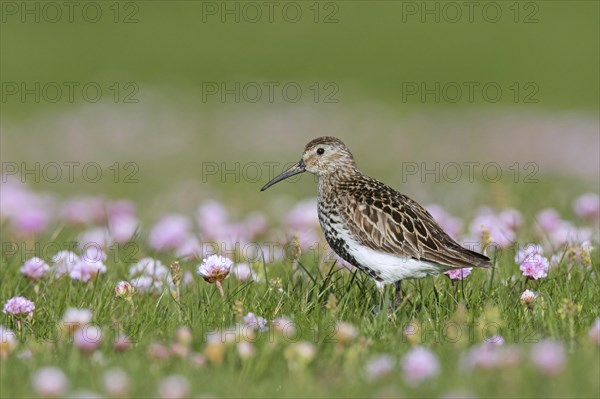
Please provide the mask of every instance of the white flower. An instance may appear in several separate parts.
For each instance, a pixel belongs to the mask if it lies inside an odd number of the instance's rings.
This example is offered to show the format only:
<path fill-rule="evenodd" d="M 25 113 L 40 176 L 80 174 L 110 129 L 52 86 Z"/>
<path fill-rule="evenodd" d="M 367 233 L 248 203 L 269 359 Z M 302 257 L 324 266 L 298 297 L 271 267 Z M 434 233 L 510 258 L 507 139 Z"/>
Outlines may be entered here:
<path fill-rule="evenodd" d="M 381 355 L 374 358 L 367 363 L 365 367 L 365 376 L 367 380 L 372 381 L 385 377 L 391 373 L 395 365 L 395 360 L 391 356 L 387 355 Z"/>
<path fill-rule="evenodd" d="M 120 281 L 115 287 L 115 296 L 120 297 L 128 298 L 132 296 L 135 291 L 135 289 L 129 282 L 125 281 Z"/>
<path fill-rule="evenodd" d="M 258 276 L 252 269 L 248 263 L 238 263 L 233 268 L 233 272 L 236 278 L 241 281 L 247 281 L 251 280 L 256 281 L 258 280 Z"/>
<path fill-rule="evenodd" d="M 229 274 L 233 263 L 231 260 L 223 256 L 216 255 L 212 255 L 205 259 L 204 259 L 202 264 L 198 268 L 198 274 L 205 280 L 210 283 L 215 283 L 215 282 L 224 280 Z"/>
<path fill-rule="evenodd" d="M 358 333 L 357 329 L 351 324 L 346 322 L 336 322 L 334 337 L 336 341 L 343 344 L 347 344 L 352 342 L 356 337 Z"/>
<path fill-rule="evenodd" d="M 50 267 L 41 259 L 37 257 L 33 257 L 24 262 L 23 266 L 20 268 L 20 272 L 27 277 L 34 280 L 38 280 L 50 270 Z"/>
<path fill-rule="evenodd" d="M 73 331 L 84 326 L 88 324 L 92 321 L 92 314 L 91 310 L 83 308 L 68 308 L 63 316 L 62 321 L 63 326 Z"/>
<path fill-rule="evenodd" d="M 258 316 L 251 312 L 249 312 L 243 319 L 244 324 L 254 330 L 259 330 L 263 332 L 267 331 L 267 321 L 265 318 Z"/>
<path fill-rule="evenodd" d="M 402 366 L 405 380 L 408 384 L 415 385 L 436 376 L 439 372 L 440 367 L 438 359 L 434 353 L 423 347 L 417 346 L 408 351 L 402 361 Z"/>
<path fill-rule="evenodd" d="M 189 381 L 185 377 L 178 375 L 172 375 L 161 380 L 159 384 L 158 391 L 159 397 L 163 399 L 181 399 L 189 397 L 190 386 Z"/>
<path fill-rule="evenodd" d="M 32 385 L 34 390 L 38 396 L 46 398 L 56 398 L 63 397 L 68 387 L 69 383 L 65 374 L 59 369 L 55 367 L 43 367 L 35 372 L 32 378 Z"/>
<path fill-rule="evenodd" d="M 64 250 L 59 252 L 52 257 L 52 261 L 54 264 L 54 268 L 55 277 L 61 277 L 62 275 L 69 274 L 73 270 L 75 266 L 80 260 L 79 256 L 70 251 Z"/>
<path fill-rule="evenodd" d="M 310 342 L 306 341 L 300 341 L 288 345 L 284 352 L 284 356 L 285 356 L 288 363 L 288 368 L 291 370 L 296 370 L 301 369 L 305 367 L 312 361 L 316 354 L 316 349 L 315 345 Z"/>
<path fill-rule="evenodd" d="M 73 280 L 77 280 L 85 282 L 95 279 L 97 275 L 106 272 L 106 267 L 101 260 L 89 260 L 82 258 L 75 264 L 69 275 Z"/>
<path fill-rule="evenodd" d="M 105 371 L 103 375 L 103 383 L 105 391 L 112 397 L 128 397 L 130 383 L 129 378 L 126 372 L 118 368 L 113 368 Z"/>
<path fill-rule="evenodd" d="M 159 260 L 148 257 L 146 257 L 131 266 L 129 272 L 130 277 L 132 277 L 131 284 L 137 290 L 141 292 L 148 292 L 158 294 L 162 292 L 164 283 L 168 280 L 169 271 Z"/>
<path fill-rule="evenodd" d="M 526 289 L 522 294 L 520 298 L 521 302 L 527 305 L 528 305 L 532 304 L 535 299 L 537 296 L 538 295 L 534 292 L 528 289 Z"/>
<path fill-rule="evenodd" d="M 169 270 L 162 264 L 160 260 L 154 259 L 150 257 L 147 257 L 140 260 L 136 263 L 131 265 L 129 271 L 130 276 L 135 277 L 133 276 L 145 275 L 153 278 L 159 280 L 163 280 L 169 276 Z"/>

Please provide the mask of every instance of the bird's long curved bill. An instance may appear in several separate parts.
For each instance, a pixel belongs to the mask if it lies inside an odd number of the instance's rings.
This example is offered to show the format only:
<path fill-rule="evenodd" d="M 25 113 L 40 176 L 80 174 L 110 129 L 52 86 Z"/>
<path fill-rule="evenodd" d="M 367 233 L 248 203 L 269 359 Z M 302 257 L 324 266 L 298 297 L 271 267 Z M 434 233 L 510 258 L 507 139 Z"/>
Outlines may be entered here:
<path fill-rule="evenodd" d="M 262 187 L 260 191 L 263 191 L 275 184 L 292 176 L 305 172 L 305 165 L 302 159 L 300 161 L 279 175 L 274 178 Z"/>

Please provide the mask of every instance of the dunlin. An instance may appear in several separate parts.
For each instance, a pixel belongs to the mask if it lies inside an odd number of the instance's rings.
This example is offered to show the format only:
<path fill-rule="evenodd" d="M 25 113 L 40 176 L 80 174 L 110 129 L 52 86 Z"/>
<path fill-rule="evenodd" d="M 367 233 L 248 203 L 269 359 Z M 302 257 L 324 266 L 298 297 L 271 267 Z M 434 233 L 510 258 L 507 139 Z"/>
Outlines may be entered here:
<path fill-rule="evenodd" d="M 373 278 L 381 289 L 384 284 L 396 284 L 396 300 L 400 294 L 400 283 L 403 279 L 420 278 L 453 269 L 472 267 L 490 268 L 492 263 L 488 257 L 463 247 L 448 235 L 425 209 L 412 199 L 381 182 L 365 175 L 358 169 L 352 154 L 341 140 L 334 137 L 321 137 L 309 142 L 305 147 L 301 160 L 284 172 L 267 183 L 261 191 L 291 176 L 307 171 L 318 176 L 318 214 L 321 226 L 328 243 L 339 256 Z"/>

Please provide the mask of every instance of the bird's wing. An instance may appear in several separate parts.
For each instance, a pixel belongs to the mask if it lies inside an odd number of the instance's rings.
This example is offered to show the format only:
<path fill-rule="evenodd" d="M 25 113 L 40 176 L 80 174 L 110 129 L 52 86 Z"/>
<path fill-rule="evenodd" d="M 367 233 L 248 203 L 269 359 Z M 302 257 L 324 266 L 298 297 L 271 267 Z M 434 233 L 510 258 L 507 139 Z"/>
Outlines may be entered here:
<path fill-rule="evenodd" d="M 413 200 L 380 183 L 382 187 L 374 190 L 370 188 L 347 190 L 339 199 L 344 205 L 344 218 L 352 234 L 358 239 L 359 243 L 375 250 L 389 253 L 404 257 L 427 261 L 444 265 L 452 268 L 475 267 L 491 267 L 489 259 L 485 256 L 462 247 L 451 238 L 435 221 L 430 213 Z"/>

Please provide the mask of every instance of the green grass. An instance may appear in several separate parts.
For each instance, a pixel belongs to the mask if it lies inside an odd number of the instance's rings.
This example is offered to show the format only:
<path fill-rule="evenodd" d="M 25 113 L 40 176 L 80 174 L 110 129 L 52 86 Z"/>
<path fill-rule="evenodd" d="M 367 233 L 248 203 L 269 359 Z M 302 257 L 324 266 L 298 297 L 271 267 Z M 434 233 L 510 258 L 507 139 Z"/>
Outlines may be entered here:
<path fill-rule="evenodd" d="M 126 370 L 132 381 L 131 394 L 136 397 L 154 397 L 159 379 L 171 374 L 181 374 L 190 380 L 193 394 L 213 394 L 218 397 L 269 396 L 371 397 L 381 395 L 434 397 L 453 392 L 468 392 L 483 397 L 594 397 L 598 394 L 599 353 L 586 334 L 600 312 L 598 298 L 599 251 L 593 254 L 592 266 L 566 262 L 539 281 L 525 281 L 513 261 L 513 250 L 504 250 L 494 271 L 477 270 L 464 281 L 453 283 L 443 275 L 404 283 L 405 297 L 402 305 L 391 313 L 373 311 L 380 306 L 380 296 L 373 283 L 362 275 L 339 269 L 328 264 L 319 266 L 309 253 L 300 258 L 301 267 L 294 274 L 290 261 L 268 265 L 254 264 L 264 282 L 243 283 L 230 276 L 224 283 L 226 297 L 221 297 L 215 287 L 199 279 L 190 285 L 181 287 L 179 302 L 166 292 L 159 296 L 135 293 L 132 304 L 114 296 L 114 285 L 127 277 L 128 264 L 123 257 L 107 261 L 108 272 L 87 284 L 64 278 L 57 281 L 45 279 L 38 283 L 31 282 L 17 272 L 22 260 L 17 256 L 2 256 L 0 297 L 4 300 L 14 295 L 24 295 L 36 303 L 35 318 L 22 326 L 20 347 L 1 363 L 0 380 L 2 397 L 25 397 L 33 395 L 28 379 L 39 366 L 57 365 L 68 375 L 73 389 L 85 389 L 102 392 L 101 375 L 106 368 L 117 367 Z M 283 339 L 272 329 L 255 337 L 255 357 L 242 361 L 233 345 L 226 345 L 223 363 L 196 368 L 186 359 L 173 356 L 166 360 L 151 360 L 146 353 L 151 342 L 173 343 L 178 326 L 189 326 L 193 332 L 192 351 L 202 353 L 206 347 L 206 336 L 209 332 L 233 327 L 248 311 L 269 319 L 284 315 L 293 320 L 298 331 L 292 340 Z M 404 385 L 399 365 L 386 379 L 370 382 L 363 377 L 366 361 L 379 354 L 389 354 L 399 360 L 416 338 L 440 357 L 441 374 L 431 382 L 415 387 Z M 517 365 L 492 371 L 463 371 L 458 362 L 466 349 L 495 333 L 501 334 L 509 345 L 516 345 L 523 356 Z M 102 327 L 105 339 L 99 350 L 101 357 L 81 353 L 68 339 L 56 339 L 56 331 L 66 307 L 83 307 L 93 310 L 93 323 Z M 528 361 L 530 346 L 545 337 L 562 341 L 569 350 L 566 370 L 556 376 L 548 377 L 540 374 Z M 305 369 L 289 371 L 284 351 L 295 338 L 313 343 L 317 350 L 315 358 Z M 335 324 L 344 320 L 356 326 L 360 335 L 347 345 L 337 341 Z M 117 354 L 110 345 L 118 330 L 127 333 L 134 343 L 129 351 Z M 533 309 L 528 309 L 518 301 L 525 286 L 539 293 Z M 421 325 L 421 334 L 405 336 L 402 331 L 410 322 Z M 582 307 L 575 314 L 564 313 L 566 300 Z M 33 354 L 30 360 L 20 360 L 16 354 L 28 347 Z M 16 331 L 16 325 L 7 315 L 1 315 L 0 322 Z M 149 253 L 143 241 L 139 240 L 137 258 Z M 448 325 L 460 327 L 461 339 L 454 339 L 456 332 L 444 330 Z M 184 270 L 195 270 L 197 262 L 182 262 Z M 162 253 L 159 257 L 167 264 L 173 259 Z M 388 304 L 391 300 L 391 289 L 384 294 Z"/>
<path fill-rule="evenodd" d="M 132 304 L 113 295 L 116 282 L 127 278 L 130 261 L 152 255 L 168 265 L 175 255 L 153 251 L 146 242 L 147 228 L 165 212 L 191 213 L 202 200 L 222 200 L 234 219 L 253 211 L 268 211 L 272 230 L 295 199 L 315 196 L 315 179 L 305 175 L 299 183 L 279 187 L 279 194 L 257 192 L 268 176 L 257 181 L 201 175 L 203 163 L 285 162 L 297 160 L 303 144 L 314 137 L 331 133 L 347 140 L 365 172 L 386 182 L 421 203 L 439 203 L 466 221 L 480 204 L 520 209 L 525 223 L 517 238 L 519 244 L 534 240 L 534 216 L 541 209 L 554 206 L 566 219 L 573 220 L 572 199 L 583 192 L 598 192 L 598 178 L 577 161 L 583 146 L 594 147 L 590 126 L 597 125 L 599 49 L 598 1 L 550 1 L 520 2 L 538 7 L 536 24 L 513 23 L 509 1 L 499 1 L 505 16 L 499 23 L 487 23 L 478 16 L 473 23 L 402 21 L 402 1 L 337 1 L 339 24 L 312 23 L 309 8 L 313 1 L 300 2 L 307 17 L 296 23 L 221 23 L 215 19 L 202 23 L 202 1 L 135 1 L 137 24 L 112 23 L 111 2 L 102 2 L 105 17 L 99 22 L 20 23 L 20 17 L 9 16 L 0 26 L 0 71 L 2 83 L 99 82 L 106 94 L 94 105 L 77 96 L 74 102 L 21 101 L 17 95 L 1 101 L 3 162 L 100 162 L 107 178 L 95 183 L 25 179 L 35 189 L 66 197 L 82 193 L 134 200 L 144 227 L 134 247 L 123 248 L 107 262 L 107 272 L 88 284 L 65 279 L 30 282 L 17 271 L 28 256 L 0 252 L 0 302 L 21 294 L 36 302 L 34 321 L 24 323 L 18 348 L 0 363 L 0 398 L 33 397 L 30 379 L 38 368 L 53 364 L 68 374 L 72 391 L 84 389 L 103 393 L 102 374 L 107 368 L 120 367 L 130 375 L 132 397 L 156 397 L 160 379 L 178 373 L 190 380 L 193 396 L 242 397 L 438 397 L 455 392 L 484 397 L 600 397 L 600 352 L 586 335 L 600 312 L 598 248 L 592 255 L 592 265 L 565 262 L 545 279 L 526 282 L 517 267 L 512 248 L 501 252 L 494 272 L 477 270 L 463 282 L 453 283 L 443 275 L 404 283 L 405 302 L 393 313 L 373 311 L 381 306 L 379 292 L 367 277 L 321 264 L 305 252 L 294 270 L 291 261 L 254 265 L 264 280 L 245 284 L 230 276 L 224 283 L 226 296 L 222 298 L 215 287 L 199 279 L 182 289 L 178 302 L 167 292 L 157 296 L 136 292 Z M 165 360 L 150 359 L 147 353 L 152 342 L 173 343 L 179 326 L 193 329 L 192 352 L 205 353 L 208 332 L 233 327 L 249 311 L 269 320 L 282 315 L 293 320 L 302 340 L 316 345 L 316 357 L 302 370 L 289 369 L 285 353 L 292 343 L 271 330 L 256 337 L 254 358 L 241 360 L 234 345 L 226 345 L 223 363 L 193 367 L 188 359 L 172 356 Z M 494 185 L 477 178 L 475 182 L 402 181 L 398 162 L 473 161 L 499 161 L 507 177 Z M 389 354 L 398 361 L 418 341 L 440 357 L 441 375 L 415 388 L 404 384 L 399 364 L 388 377 L 371 383 L 364 378 L 365 364 L 376 355 Z M 223 82 L 229 85 L 256 81 L 299 82 L 306 92 L 301 102 L 202 102 L 203 82 Z M 497 104 L 477 98 L 474 102 L 420 101 L 417 95 L 403 102 L 403 82 L 446 82 L 498 82 L 505 92 Z M 459 362 L 469 347 L 480 343 L 486 326 L 488 334 L 499 333 L 522 353 L 518 364 L 494 370 L 464 371 Z M 62 316 L 68 307 L 90 308 L 105 337 L 97 355 L 82 354 L 69 340 L 55 338 Z M 565 370 L 557 376 L 544 376 L 528 361 L 531 346 L 545 337 L 562 341 L 569 352 Z M 2 243 L 16 241 L 27 248 L 71 242 L 81 230 L 63 225 L 37 237 L 14 238 L 9 224 L 1 220 Z M 539 183 L 512 182 L 509 167 L 514 161 L 539 163 Z M 315 103 L 308 88 L 313 82 L 333 82 L 339 87 L 338 104 Z M 114 103 L 109 87 L 115 82 L 137 84 L 139 104 Z M 109 165 L 137 162 L 139 183 L 113 182 Z M 538 103 L 515 102 L 509 87 L 533 81 L 539 88 Z M 349 344 L 336 342 L 335 327 L 340 320 L 356 326 L 359 335 Z M 110 344 L 118 330 L 129 334 L 134 344 L 128 352 L 116 353 Z M 507 157 L 513 149 L 549 149 L 565 148 L 564 160 L 538 152 Z M 519 297 L 526 287 L 540 294 L 532 310 L 519 303 Z M 444 336 L 447 327 L 460 326 L 461 339 L 451 341 Z M 408 338 L 402 332 L 407 325 L 420 325 L 422 334 Z M 0 324 L 17 332 L 16 321 L 0 313 Z M 564 141 L 551 134 L 555 124 L 564 127 Z M 183 269 L 195 272 L 198 262 L 182 262 Z M 569 302 L 581 307 L 575 314 L 564 313 Z M 462 149 L 443 157 L 443 146 Z M 26 348 L 33 354 L 29 360 L 18 357 Z M 469 323 L 479 323 L 471 336 Z M 573 173 L 578 166 L 587 173 Z M 492 128 L 505 125 L 506 132 Z M 386 302 L 393 300 L 388 288 Z"/>

